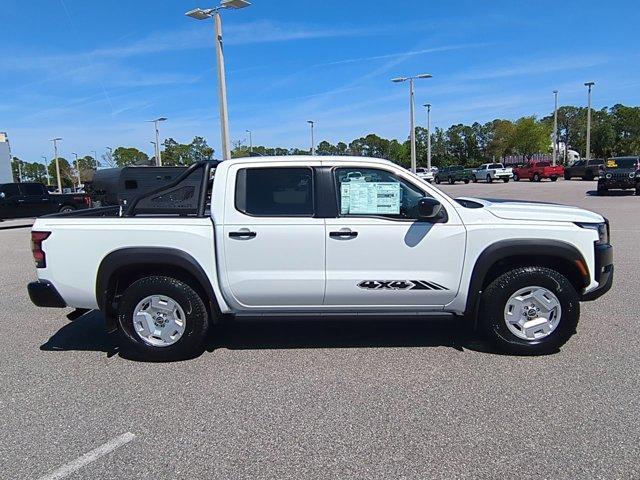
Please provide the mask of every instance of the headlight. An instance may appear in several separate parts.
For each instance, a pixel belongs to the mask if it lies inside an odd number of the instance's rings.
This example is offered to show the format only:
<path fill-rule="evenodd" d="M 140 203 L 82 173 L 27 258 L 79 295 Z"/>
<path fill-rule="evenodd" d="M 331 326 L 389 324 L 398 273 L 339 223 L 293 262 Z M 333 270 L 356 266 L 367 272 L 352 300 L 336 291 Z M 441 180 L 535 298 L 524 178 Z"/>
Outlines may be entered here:
<path fill-rule="evenodd" d="M 634 178 L 636 174 L 634 173 L 629 173 L 629 178 Z"/>
<path fill-rule="evenodd" d="M 576 223 L 579 227 L 584 228 L 595 230 L 598 234 L 598 239 L 595 244 L 605 244 L 609 243 L 609 229 L 608 222 L 606 221 L 603 223 Z"/>

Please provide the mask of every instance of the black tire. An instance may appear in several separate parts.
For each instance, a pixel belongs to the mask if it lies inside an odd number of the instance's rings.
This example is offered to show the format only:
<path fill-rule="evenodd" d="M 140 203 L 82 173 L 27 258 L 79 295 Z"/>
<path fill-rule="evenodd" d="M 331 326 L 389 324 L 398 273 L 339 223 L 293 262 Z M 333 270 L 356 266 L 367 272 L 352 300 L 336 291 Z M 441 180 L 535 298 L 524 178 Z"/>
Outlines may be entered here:
<path fill-rule="evenodd" d="M 517 182 L 521 179 L 520 178 L 518 174 L 514 174 L 513 176 L 513 180 Z"/>
<path fill-rule="evenodd" d="M 75 207 L 68 205 L 64 205 L 59 209 L 59 213 L 69 213 L 75 211 L 76 209 Z"/>
<path fill-rule="evenodd" d="M 635 194 L 636 196 L 640 196 L 640 184 L 636 184 L 635 189 Z"/>
<path fill-rule="evenodd" d="M 449 184 L 453 185 L 455 182 L 454 178 L 452 177 L 448 177 L 448 180 Z"/>
<path fill-rule="evenodd" d="M 200 353 L 209 328 L 209 316 L 203 300 L 200 295 L 189 285 L 174 278 L 162 276 L 150 276 L 137 280 L 126 289 L 119 304 L 117 319 L 121 341 L 121 347 L 125 352 L 134 354 L 135 357 L 143 360 L 164 361 L 191 358 Z M 169 297 L 179 304 L 185 315 L 185 330 L 182 336 L 177 342 L 167 346 L 154 346 L 144 341 L 134 330 L 133 314 L 136 307 L 146 296 L 160 295 Z"/>
<path fill-rule="evenodd" d="M 538 173 L 534 173 L 530 180 L 534 182 L 540 182 L 541 180 L 541 178 L 539 174 Z"/>
<path fill-rule="evenodd" d="M 508 183 L 510 179 L 507 177 L 508 178 L 503 178 L 503 181 L 504 183 Z"/>
<path fill-rule="evenodd" d="M 470 182 L 470 180 L 469 179 L 465 179 L 464 182 L 465 184 L 469 184 Z"/>
<path fill-rule="evenodd" d="M 478 181 L 477 177 L 474 175 L 472 178 L 473 183 L 477 183 Z"/>
<path fill-rule="evenodd" d="M 571 174 L 565 171 L 564 174 L 564 179 L 567 180 L 571 180 Z"/>
<path fill-rule="evenodd" d="M 437 185 L 438 183 L 438 186 L 441 182 L 440 177 L 436 176 L 434 180 Z"/>
<path fill-rule="evenodd" d="M 554 176 L 552 177 L 550 177 L 550 179 L 552 182 L 556 182 L 558 178 L 559 177 Z"/>
<path fill-rule="evenodd" d="M 486 178 L 486 182 L 488 183 L 492 183 L 493 179 L 492 179 L 491 175 L 488 174 Z"/>
<path fill-rule="evenodd" d="M 580 314 L 580 306 L 578 293 L 566 277 L 554 270 L 544 267 L 537 267 L 531 266 L 518 268 L 507 272 L 495 279 L 484 291 L 482 295 L 478 322 L 483 332 L 492 343 L 499 349 L 512 354 L 521 355 L 541 355 L 555 352 L 575 333 Z M 509 330 L 504 319 L 504 312 L 508 299 L 518 290 L 531 286 L 538 286 L 548 289 L 557 297 L 560 303 L 561 313 L 560 321 L 554 331 L 546 337 L 533 340 L 526 340 L 518 337 Z"/>

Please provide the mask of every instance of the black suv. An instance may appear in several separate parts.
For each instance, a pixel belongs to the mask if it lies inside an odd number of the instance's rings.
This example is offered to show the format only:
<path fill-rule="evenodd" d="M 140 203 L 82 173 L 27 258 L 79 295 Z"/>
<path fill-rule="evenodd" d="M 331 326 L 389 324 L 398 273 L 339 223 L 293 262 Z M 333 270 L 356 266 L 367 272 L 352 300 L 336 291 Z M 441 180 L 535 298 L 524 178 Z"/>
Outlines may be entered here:
<path fill-rule="evenodd" d="M 629 156 L 625 157 L 618 157 L 609 159 L 604 163 L 604 168 L 601 172 L 598 182 L 597 190 L 599 195 L 606 195 L 609 189 L 635 189 L 635 194 L 640 196 L 640 157 L 636 156 Z"/>
<path fill-rule="evenodd" d="M 600 177 L 600 171 L 605 161 L 601 159 L 592 159 L 588 160 L 584 159 L 582 160 L 578 160 L 573 163 L 564 169 L 564 179 L 569 180 L 573 177 L 580 177 L 584 180 L 592 180 L 596 177 Z"/>

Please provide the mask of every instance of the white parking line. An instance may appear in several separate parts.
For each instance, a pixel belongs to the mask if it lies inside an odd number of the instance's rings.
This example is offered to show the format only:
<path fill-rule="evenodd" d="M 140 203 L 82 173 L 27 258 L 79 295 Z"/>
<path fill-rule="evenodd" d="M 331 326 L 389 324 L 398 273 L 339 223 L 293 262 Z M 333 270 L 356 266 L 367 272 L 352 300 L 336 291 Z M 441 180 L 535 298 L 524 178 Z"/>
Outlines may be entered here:
<path fill-rule="evenodd" d="M 133 433 L 127 432 L 111 440 L 91 451 L 64 465 L 52 472 L 39 478 L 38 480 L 54 480 L 61 479 L 65 477 L 87 465 L 118 448 L 135 439 L 136 437 Z"/>

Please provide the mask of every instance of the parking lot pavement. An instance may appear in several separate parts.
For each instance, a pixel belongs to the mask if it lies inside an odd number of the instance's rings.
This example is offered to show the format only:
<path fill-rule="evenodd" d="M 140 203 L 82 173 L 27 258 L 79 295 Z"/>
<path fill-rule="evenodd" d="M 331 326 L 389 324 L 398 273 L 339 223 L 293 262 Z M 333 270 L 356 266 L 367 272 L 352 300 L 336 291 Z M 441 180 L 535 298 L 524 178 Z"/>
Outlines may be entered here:
<path fill-rule="evenodd" d="M 31 226 L 34 222 L 35 218 L 22 218 L 18 219 L 0 220 L 0 230 L 6 230 L 20 228 L 26 228 Z"/>
<path fill-rule="evenodd" d="M 100 314 L 93 312 L 71 323 L 65 316 L 70 310 L 39 309 L 30 304 L 24 287 L 34 276 L 29 249 L 28 229 L 0 230 L 0 326 L 0 426 L 1 478 L 225 478 L 416 478 L 554 478 L 640 478 L 640 346 L 636 300 L 640 282 L 636 259 L 640 237 L 640 199 L 632 195 L 591 196 L 596 182 L 560 181 L 454 185 L 441 188 L 455 196 L 499 197 L 567 203 L 600 212 L 611 220 L 617 272 L 613 289 L 599 301 L 583 304 L 579 331 L 558 354 L 533 358 L 498 355 L 451 320 L 322 321 L 246 323 L 220 331 L 208 352 L 193 360 L 169 364 L 142 363 L 120 357 L 103 329 Z"/>

